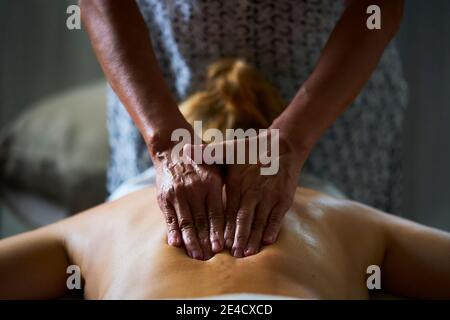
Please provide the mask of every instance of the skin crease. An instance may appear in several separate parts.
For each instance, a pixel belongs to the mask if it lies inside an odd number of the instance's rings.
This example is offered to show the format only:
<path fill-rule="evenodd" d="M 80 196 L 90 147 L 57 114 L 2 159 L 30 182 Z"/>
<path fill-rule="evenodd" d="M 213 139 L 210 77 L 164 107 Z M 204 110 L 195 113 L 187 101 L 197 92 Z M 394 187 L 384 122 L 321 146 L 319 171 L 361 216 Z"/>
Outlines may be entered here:
<path fill-rule="evenodd" d="M 290 296 L 300 298 L 345 299 L 367 299 L 368 295 L 365 281 L 367 266 L 376 264 L 381 268 L 382 288 L 391 293 L 412 298 L 450 298 L 450 234 L 416 224 L 375 210 L 351 201 L 335 199 L 312 190 L 297 188 L 292 205 L 283 221 L 278 241 L 274 244 L 263 248 L 260 253 L 241 259 L 234 258 L 225 250 L 207 261 L 200 261 L 188 258 L 183 250 L 166 244 L 165 222 L 155 200 L 156 190 L 151 186 L 116 201 L 104 204 L 50 226 L 0 241 L 0 298 L 55 298 L 65 294 L 66 268 L 69 264 L 80 265 L 85 283 L 85 297 L 89 299 L 136 299 L 189 298 L 232 293 L 253 293 Z"/>
<path fill-rule="evenodd" d="M 168 243 L 174 246 L 185 245 L 189 256 L 199 259 L 209 258 L 213 252 L 220 252 L 226 243 L 236 257 L 254 254 L 261 243 L 270 244 L 277 238 L 281 221 L 292 202 L 294 188 L 288 188 L 289 194 L 275 197 L 269 188 L 258 190 L 258 186 L 242 189 L 246 181 L 259 181 L 255 170 L 244 170 L 233 165 L 229 170 L 229 176 L 224 182 L 216 166 L 199 166 L 195 171 L 191 164 L 174 163 L 169 151 L 174 147 L 169 138 L 174 129 L 185 128 L 192 132 L 192 128 L 182 116 L 173 97 L 164 81 L 153 51 L 147 28 L 134 0 L 111 1 L 107 0 L 79 0 L 82 17 L 101 65 L 109 82 L 129 112 L 146 142 L 157 173 L 158 203 L 165 217 L 168 231 Z M 296 174 L 281 175 L 277 178 L 281 185 L 292 185 L 292 181 L 297 181 L 300 170 L 315 143 L 323 133 L 346 109 L 356 97 L 374 70 L 385 48 L 398 30 L 402 16 L 403 0 L 348 0 L 346 9 L 330 36 L 314 70 L 284 111 L 269 128 L 280 129 L 280 139 L 286 147 L 284 157 L 291 160 L 283 163 L 298 169 Z M 379 5 L 382 13 L 382 29 L 373 31 L 366 28 L 366 8 L 370 5 Z M 225 182 L 227 190 L 233 190 L 227 200 L 225 213 L 222 207 L 216 205 L 222 193 L 221 186 Z M 185 180 L 179 172 L 190 172 Z M 161 181 L 172 181 L 172 185 L 160 184 Z M 252 196 L 262 191 L 260 199 Z M 284 168 L 283 172 L 290 172 L 292 168 Z M 164 174 L 170 174 L 170 179 L 163 178 Z M 256 224 L 257 228 L 250 228 Z"/>

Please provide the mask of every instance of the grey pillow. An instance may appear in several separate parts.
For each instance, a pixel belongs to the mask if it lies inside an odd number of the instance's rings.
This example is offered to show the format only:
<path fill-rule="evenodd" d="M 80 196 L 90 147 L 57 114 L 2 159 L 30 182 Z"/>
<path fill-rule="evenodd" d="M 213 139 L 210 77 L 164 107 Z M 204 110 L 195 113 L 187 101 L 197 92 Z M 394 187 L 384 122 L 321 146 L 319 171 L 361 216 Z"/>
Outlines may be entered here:
<path fill-rule="evenodd" d="M 61 93 L 34 104 L 0 134 L 0 175 L 7 185 L 38 193 L 64 205 L 72 212 L 83 210 L 104 201 L 106 194 L 105 184 L 106 178 L 106 169 L 109 153 L 106 124 L 105 97 L 105 83 L 102 81 Z"/>

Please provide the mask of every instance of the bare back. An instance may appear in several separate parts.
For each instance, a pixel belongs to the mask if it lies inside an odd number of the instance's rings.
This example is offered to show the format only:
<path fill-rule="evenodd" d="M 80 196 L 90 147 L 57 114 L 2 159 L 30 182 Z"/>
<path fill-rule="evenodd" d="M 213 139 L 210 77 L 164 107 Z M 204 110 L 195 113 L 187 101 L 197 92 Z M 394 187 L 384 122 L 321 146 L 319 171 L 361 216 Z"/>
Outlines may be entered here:
<path fill-rule="evenodd" d="M 273 245 L 263 248 L 260 253 L 249 257 L 236 259 L 225 250 L 206 262 L 190 259 L 182 248 L 174 248 L 166 245 L 166 233 L 164 220 L 156 202 L 155 189 L 148 188 L 114 202 L 97 207 L 64 222 L 58 226 L 64 235 L 70 259 L 81 267 L 86 283 L 85 293 L 87 298 L 100 299 L 141 299 L 199 297 L 235 293 L 255 293 L 307 298 L 355 299 L 368 297 L 365 279 L 367 266 L 381 263 L 384 249 L 382 231 L 370 216 L 358 213 L 361 208 L 347 201 L 337 200 L 311 190 L 298 189 L 292 207 L 285 218 L 278 241 Z"/>

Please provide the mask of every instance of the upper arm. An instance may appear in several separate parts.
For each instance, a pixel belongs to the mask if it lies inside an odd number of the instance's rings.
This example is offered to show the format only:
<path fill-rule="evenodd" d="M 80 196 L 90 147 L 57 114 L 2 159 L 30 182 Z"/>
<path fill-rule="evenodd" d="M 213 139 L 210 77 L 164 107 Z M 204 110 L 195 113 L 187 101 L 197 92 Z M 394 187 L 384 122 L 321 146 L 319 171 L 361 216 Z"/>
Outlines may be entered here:
<path fill-rule="evenodd" d="M 382 23 L 381 30 L 386 30 L 390 33 L 396 32 L 398 29 L 402 20 L 404 8 L 404 0 L 346 0 L 345 3 L 347 9 L 353 10 L 353 9 L 360 13 L 360 15 L 366 18 L 372 13 L 367 13 L 367 8 L 370 6 L 375 5 L 380 8 L 380 12 Z"/>
<path fill-rule="evenodd" d="M 391 215 L 352 201 L 340 201 L 339 214 L 334 215 L 335 222 L 333 225 L 338 227 L 342 238 L 347 240 L 344 245 L 350 249 L 352 254 L 351 259 L 353 263 L 362 264 L 365 269 L 370 264 L 374 264 L 380 267 L 382 282 L 382 290 L 400 296 L 415 298 L 450 298 L 450 234 Z"/>
<path fill-rule="evenodd" d="M 384 287 L 390 292 L 410 297 L 419 298 L 450 298 L 450 234 L 396 217 L 386 215 L 384 218 L 384 224 L 386 231 L 386 244 L 384 260 L 381 270 Z"/>
<path fill-rule="evenodd" d="M 0 241 L 0 299 L 48 299 L 60 297 L 66 292 L 66 269 L 69 264 L 64 245 L 60 238 L 48 228 L 43 228 L 5 239 Z"/>

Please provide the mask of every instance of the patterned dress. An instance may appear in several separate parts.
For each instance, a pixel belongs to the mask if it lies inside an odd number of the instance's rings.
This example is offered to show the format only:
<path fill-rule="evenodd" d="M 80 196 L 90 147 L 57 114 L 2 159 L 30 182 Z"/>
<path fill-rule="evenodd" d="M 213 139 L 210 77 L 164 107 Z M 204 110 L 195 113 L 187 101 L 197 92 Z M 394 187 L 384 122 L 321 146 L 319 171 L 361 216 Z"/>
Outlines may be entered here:
<path fill-rule="evenodd" d="M 274 85 L 279 89 L 286 101 L 290 101 L 312 71 L 329 36 L 345 7 L 345 0 L 168 0 L 136 0 L 147 24 L 156 55 L 166 80 L 176 98 L 181 101 L 202 86 L 208 65 L 221 57 L 240 57 L 253 65 Z M 351 107 L 341 116 L 319 141 L 305 166 L 305 170 L 319 178 L 331 181 L 349 197 L 380 209 L 396 213 L 400 213 L 401 195 L 401 134 L 402 120 L 406 105 L 407 89 L 403 78 L 397 49 L 391 44 L 386 50 L 376 70 L 362 92 Z M 108 176 L 108 188 L 111 193 L 124 181 L 142 172 L 151 165 L 144 143 L 131 119 L 115 94 L 109 88 L 108 97 L 108 121 L 112 154 Z"/>

